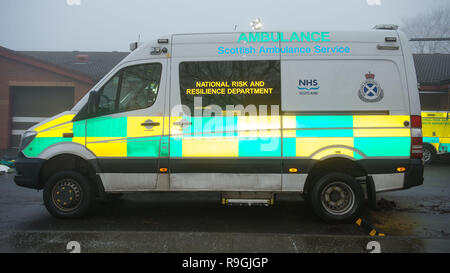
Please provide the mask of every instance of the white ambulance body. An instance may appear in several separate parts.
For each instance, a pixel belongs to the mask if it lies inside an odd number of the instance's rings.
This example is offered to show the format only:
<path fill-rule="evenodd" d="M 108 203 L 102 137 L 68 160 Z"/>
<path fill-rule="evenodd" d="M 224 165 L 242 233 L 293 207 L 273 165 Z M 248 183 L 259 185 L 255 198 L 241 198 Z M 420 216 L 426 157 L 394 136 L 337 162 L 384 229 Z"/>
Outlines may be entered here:
<path fill-rule="evenodd" d="M 23 136 L 17 166 L 16 183 L 21 186 L 44 190 L 44 201 L 49 211 L 56 217 L 78 217 L 85 214 L 96 196 L 103 198 L 116 193 L 146 191 L 221 191 L 223 203 L 273 203 L 274 193 L 300 192 L 322 219 L 334 221 L 346 221 L 357 217 L 366 194 L 374 203 L 376 192 L 404 189 L 423 184 L 421 116 L 416 76 L 412 57 L 405 35 L 393 28 L 385 26 L 371 31 L 277 32 L 182 34 L 159 37 L 146 45 L 140 45 L 99 82 L 72 110 L 60 114 L 29 129 Z"/>

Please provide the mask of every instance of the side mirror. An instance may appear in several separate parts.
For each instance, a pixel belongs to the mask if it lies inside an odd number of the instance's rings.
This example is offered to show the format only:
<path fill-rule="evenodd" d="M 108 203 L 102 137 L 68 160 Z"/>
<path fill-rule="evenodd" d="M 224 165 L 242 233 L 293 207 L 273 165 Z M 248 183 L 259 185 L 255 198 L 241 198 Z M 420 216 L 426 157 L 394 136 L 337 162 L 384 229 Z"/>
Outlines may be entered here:
<path fill-rule="evenodd" d="M 89 114 L 96 113 L 98 109 L 98 92 L 96 91 L 92 91 L 89 93 L 88 104 L 88 112 Z"/>

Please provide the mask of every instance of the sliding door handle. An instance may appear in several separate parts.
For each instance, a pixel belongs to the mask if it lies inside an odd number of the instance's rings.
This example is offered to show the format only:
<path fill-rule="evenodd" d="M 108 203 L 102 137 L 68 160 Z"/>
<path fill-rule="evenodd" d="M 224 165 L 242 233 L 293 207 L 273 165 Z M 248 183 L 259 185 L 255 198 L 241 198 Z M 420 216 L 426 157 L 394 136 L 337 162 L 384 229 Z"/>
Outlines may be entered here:
<path fill-rule="evenodd" d="M 189 121 L 185 119 L 182 119 L 182 120 L 172 123 L 177 126 L 186 127 L 192 125 L 192 122 Z"/>
<path fill-rule="evenodd" d="M 143 126 L 147 128 L 147 129 L 151 129 L 155 126 L 159 126 L 161 124 L 158 122 L 154 122 L 151 120 L 146 120 L 145 122 L 141 123 L 141 126 Z"/>

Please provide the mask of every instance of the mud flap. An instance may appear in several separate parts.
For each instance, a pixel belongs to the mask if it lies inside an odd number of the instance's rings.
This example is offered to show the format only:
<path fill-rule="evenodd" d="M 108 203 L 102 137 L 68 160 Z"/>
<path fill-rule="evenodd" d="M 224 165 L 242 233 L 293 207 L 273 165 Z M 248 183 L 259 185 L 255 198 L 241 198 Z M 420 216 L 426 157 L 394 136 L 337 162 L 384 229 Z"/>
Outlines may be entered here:
<path fill-rule="evenodd" d="M 376 191 L 374 181 L 372 177 L 371 176 L 367 176 L 366 179 L 366 184 L 368 199 L 369 204 L 370 208 L 374 210 L 378 210 L 377 202 L 376 197 Z"/>
<path fill-rule="evenodd" d="M 108 201 L 108 197 L 106 193 L 101 179 L 99 175 L 95 175 L 95 180 L 97 188 L 98 197 L 100 201 Z"/>

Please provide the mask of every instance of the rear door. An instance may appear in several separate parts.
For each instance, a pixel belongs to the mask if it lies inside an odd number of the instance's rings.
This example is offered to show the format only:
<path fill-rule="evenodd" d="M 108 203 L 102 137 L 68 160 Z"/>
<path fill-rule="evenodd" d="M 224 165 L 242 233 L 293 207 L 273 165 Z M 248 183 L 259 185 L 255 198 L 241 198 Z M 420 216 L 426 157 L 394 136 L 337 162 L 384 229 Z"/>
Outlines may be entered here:
<path fill-rule="evenodd" d="M 130 191 L 154 189 L 156 185 L 164 121 L 165 73 L 161 73 L 166 69 L 166 60 L 159 60 L 151 63 L 136 63 L 125 67 L 119 70 L 99 91 L 98 111 L 94 117 L 87 119 L 86 126 L 86 145 L 97 157 L 98 163 L 102 172 L 102 179 L 106 191 Z"/>

